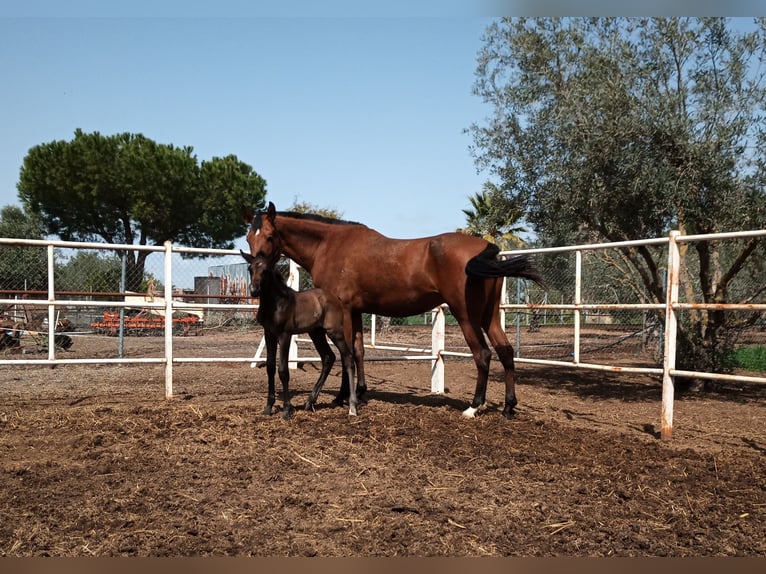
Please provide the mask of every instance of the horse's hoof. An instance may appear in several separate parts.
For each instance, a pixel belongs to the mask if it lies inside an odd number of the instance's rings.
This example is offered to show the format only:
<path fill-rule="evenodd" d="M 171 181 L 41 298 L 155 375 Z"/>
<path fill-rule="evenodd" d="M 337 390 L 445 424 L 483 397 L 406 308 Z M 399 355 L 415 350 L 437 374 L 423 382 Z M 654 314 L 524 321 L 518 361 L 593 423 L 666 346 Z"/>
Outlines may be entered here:
<path fill-rule="evenodd" d="M 349 408 L 349 415 L 352 416 L 357 416 L 357 410 L 356 406 L 353 406 Z"/>
<path fill-rule="evenodd" d="M 308 401 L 307 401 L 304 407 L 305 412 L 306 411 L 310 411 L 315 412 L 315 406 L 314 402 Z"/>
<path fill-rule="evenodd" d="M 513 408 L 511 407 L 505 407 L 502 412 L 502 414 L 505 418 L 509 420 L 514 418 L 515 416 L 515 412 Z"/>
<path fill-rule="evenodd" d="M 273 413 L 272 407 L 270 406 L 266 406 L 262 412 L 262 414 L 265 416 L 271 416 Z"/>
<path fill-rule="evenodd" d="M 336 397 L 332 402 L 331 404 L 335 407 L 342 407 L 344 403 L 344 402 L 343 398 L 339 397 Z"/>
<path fill-rule="evenodd" d="M 466 418 L 474 418 L 478 411 L 485 407 L 487 403 L 483 403 L 478 407 L 470 406 L 462 412 L 462 416 Z"/>

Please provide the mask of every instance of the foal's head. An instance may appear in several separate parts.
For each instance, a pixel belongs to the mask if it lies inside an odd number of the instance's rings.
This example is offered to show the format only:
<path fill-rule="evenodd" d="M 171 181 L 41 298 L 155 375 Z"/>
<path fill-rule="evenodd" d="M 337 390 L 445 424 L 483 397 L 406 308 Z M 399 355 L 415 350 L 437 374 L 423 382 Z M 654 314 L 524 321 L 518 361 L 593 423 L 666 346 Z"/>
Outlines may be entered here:
<path fill-rule="evenodd" d="M 253 256 L 240 250 L 242 256 L 248 264 L 248 271 L 250 278 L 250 293 L 252 297 L 259 297 L 262 290 L 262 283 L 266 280 L 271 279 L 275 282 L 284 282 L 284 278 L 279 271 L 275 269 L 274 264 L 268 258 L 261 256 Z"/>

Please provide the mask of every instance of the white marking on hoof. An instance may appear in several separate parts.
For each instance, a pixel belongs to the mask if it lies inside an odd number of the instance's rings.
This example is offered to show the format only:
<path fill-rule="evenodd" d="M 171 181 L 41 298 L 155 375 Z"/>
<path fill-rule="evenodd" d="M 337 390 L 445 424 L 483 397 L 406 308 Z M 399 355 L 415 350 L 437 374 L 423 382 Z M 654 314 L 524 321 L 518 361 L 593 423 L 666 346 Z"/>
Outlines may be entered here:
<path fill-rule="evenodd" d="M 472 407 L 468 407 L 467 409 L 462 412 L 462 416 L 468 418 L 475 418 L 476 413 L 482 409 L 486 406 L 486 403 L 483 403 L 483 404 L 476 408 Z"/>

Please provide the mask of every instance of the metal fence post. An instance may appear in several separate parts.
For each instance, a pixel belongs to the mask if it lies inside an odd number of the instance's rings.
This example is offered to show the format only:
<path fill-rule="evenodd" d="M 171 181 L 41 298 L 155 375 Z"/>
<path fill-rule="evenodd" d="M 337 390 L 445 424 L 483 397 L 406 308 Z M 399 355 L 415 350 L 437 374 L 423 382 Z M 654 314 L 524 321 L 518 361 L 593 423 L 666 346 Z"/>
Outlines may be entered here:
<path fill-rule="evenodd" d="M 55 345 L 56 317 L 55 296 L 54 269 L 54 246 L 50 243 L 47 248 L 48 282 L 48 359 L 52 361 L 55 360 Z"/>
<path fill-rule="evenodd" d="M 172 269 L 172 245 L 171 241 L 164 242 L 164 286 L 165 308 L 165 328 L 164 332 L 165 340 L 165 394 L 167 400 L 172 399 L 173 393 L 173 342 L 172 338 L 173 332 Z"/>
<path fill-rule="evenodd" d="M 581 296 L 582 284 L 582 249 L 575 251 L 575 285 L 574 302 L 573 321 L 574 337 L 573 362 L 576 366 L 580 361 L 580 312 L 580 306 L 582 302 Z"/>
<path fill-rule="evenodd" d="M 122 358 L 124 355 L 125 307 L 121 306 L 119 310 L 119 320 L 118 343 L 118 357 Z M 121 273 L 119 289 L 120 293 L 124 296 L 126 291 L 126 279 L 127 251 L 123 250 L 121 253 Z"/>

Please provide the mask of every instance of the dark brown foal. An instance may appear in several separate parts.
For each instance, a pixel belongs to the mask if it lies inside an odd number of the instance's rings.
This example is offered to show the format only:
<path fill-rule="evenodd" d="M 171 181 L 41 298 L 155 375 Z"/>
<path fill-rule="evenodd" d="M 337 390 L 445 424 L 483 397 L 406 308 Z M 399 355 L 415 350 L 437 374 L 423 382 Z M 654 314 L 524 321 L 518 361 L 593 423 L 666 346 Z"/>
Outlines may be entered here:
<path fill-rule="evenodd" d="M 263 326 L 267 352 L 266 364 L 268 383 L 268 395 L 264 414 L 271 415 L 276 398 L 275 387 L 275 374 L 277 370 L 282 383 L 284 406 L 283 417 L 289 420 L 292 410 L 289 393 L 289 383 L 288 354 L 291 335 L 305 333 L 309 335 L 321 357 L 322 370 L 306 403 L 306 410 L 312 409 L 336 358 L 327 341 L 328 336 L 340 351 L 343 370 L 350 383 L 349 415 L 357 415 L 357 399 L 354 380 L 354 364 L 352 350 L 345 338 L 343 320 L 343 310 L 339 300 L 318 288 L 298 292 L 288 286 L 280 272 L 274 266 L 277 260 L 257 257 L 241 252 L 248 264 L 251 296 L 261 298 L 256 320 Z M 335 402 L 342 405 L 344 399 L 339 395 Z M 277 349 L 279 349 L 279 363 L 277 368 Z"/>

